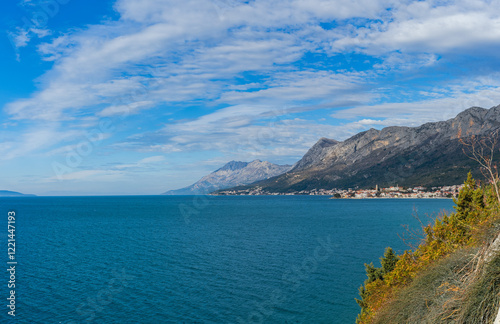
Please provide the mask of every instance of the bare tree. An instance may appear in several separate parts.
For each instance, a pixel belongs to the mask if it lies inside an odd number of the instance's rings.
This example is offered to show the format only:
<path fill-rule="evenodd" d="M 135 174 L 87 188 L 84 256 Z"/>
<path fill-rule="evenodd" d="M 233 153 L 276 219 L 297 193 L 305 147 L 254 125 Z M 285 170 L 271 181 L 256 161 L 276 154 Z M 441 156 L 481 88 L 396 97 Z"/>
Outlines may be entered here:
<path fill-rule="evenodd" d="M 488 136 L 479 137 L 474 135 L 464 140 L 461 136 L 461 129 L 458 135 L 460 141 L 463 146 L 463 152 L 471 159 L 479 163 L 481 168 L 481 171 L 485 177 L 492 185 L 495 191 L 499 204 L 500 204 L 499 174 L 497 165 L 494 161 L 494 155 L 498 148 L 500 129 L 493 132 Z"/>
<path fill-rule="evenodd" d="M 473 135 L 465 140 L 461 136 L 461 130 L 459 130 L 458 138 L 463 145 L 463 152 L 471 159 L 479 163 L 481 168 L 481 171 L 485 177 L 492 185 L 495 191 L 499 204 L 500 204 L 499 176 L 497 164 L 493 161 L 498 148 L 500 129 L 498 129 L 489 136 L 480 137 Z M 482 264 L 491 262 L 498 253 L 500 253 L 500 233 L 493 242 L 486 248 L 479 252 L 478 257 L 478 263 L 476 266 L 476 270 L 481 268 Z M 500 324 L 500 308 L 494 322 L 496 324 Z"/>

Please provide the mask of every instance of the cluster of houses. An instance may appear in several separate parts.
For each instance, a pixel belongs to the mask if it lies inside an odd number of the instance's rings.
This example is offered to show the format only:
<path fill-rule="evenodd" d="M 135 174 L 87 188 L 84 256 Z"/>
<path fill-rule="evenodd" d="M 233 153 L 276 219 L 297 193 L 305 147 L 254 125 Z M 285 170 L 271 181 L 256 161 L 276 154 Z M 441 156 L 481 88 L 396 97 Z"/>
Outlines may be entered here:
<path fill-rule="evenodd" d="M 346 190 L 344 189 L 318 189 L 306 190 L 284 193 L 269 192 L 259 187 L 241 190 L 230 190 L 220 191 L 215 195 L 322 195 L 331 196 L 334 198 L 355 199 L 374 198 L 452 198 L 457 196 L 463 185 L 453 185 L 451 186 L 445 186 L 428 188 L 419 186 L 407 188 L 396 186 L 385 188 L 380 188 L 377 186 L 373 189 L 354 189 L 350 188 Z"/>
<path fill-rule="evenodd" d="M 405 188 L 396 186 L 385 188 L 378 188 L 366 190 L 367 189 L 355 190 L 350 189 L 348 190 L 341 190 L 333 195 L 336 198 L 451 198 L 456 197 L 463 186 L 463 185 L 444 186 L 428 188 L 420 186 L 409 188 Z"/>

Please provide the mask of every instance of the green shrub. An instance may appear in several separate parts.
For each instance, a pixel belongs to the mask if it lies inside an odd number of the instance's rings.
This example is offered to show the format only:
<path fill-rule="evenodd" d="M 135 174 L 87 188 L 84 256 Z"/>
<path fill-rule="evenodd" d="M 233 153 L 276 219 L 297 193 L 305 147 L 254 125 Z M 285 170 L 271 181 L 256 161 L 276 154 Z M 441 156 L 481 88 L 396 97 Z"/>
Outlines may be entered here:
<path fill-rule="evenodd" d="M 458 281 L 457 265 L 463 265 L 460 271 L 465 271 L 466 267 L 472 265 L 470 250 L 486 243 L 498 234 L 498 228 L 494 228 L 498 219 L 499 209 L 498 201 L 494 198 L 491 186 L 480 187 L 469 173 L 464 186 L 455 200 L 455 212 L 436 219 L 434 224 L 423 228 L 425 237 L 421 244 L 414 250 L 405 251 L 403 255 L 397 256 L 389 247 L 381 260 L 382 267 L 378 268 L 365 264 L 367 279 L 359 291 L 361 298 L 356 300 L 361 307 L 361 312 L 355 322 L 360 323 L 371 323 L 375 321 L 379 323 L 445 323 L 463 317 L 463 321 L 457 323 L 468 323 L 475 315 L 486 320 L 494 311 L 491 305 L 498 305 L 498 288 L 496 278 L 500 278 L 500 263 L 497 269 L 489 268 L 489 275 L 482 281 L 474 281 L 479 290 L 470 291 L 471 283 L 467 281 Z M 493 300 L 485 310 L 477 310 L 477 307 L 485 305 L 484 297 Z M 462 300 L 463 296 L 471 296 L 466 300 Z M 462 274 L 462 279 L 469 276 Z M 492 284 L 487 286 L 488 279 Z M 437 287 L 443 290 L 438 292 Z"/>

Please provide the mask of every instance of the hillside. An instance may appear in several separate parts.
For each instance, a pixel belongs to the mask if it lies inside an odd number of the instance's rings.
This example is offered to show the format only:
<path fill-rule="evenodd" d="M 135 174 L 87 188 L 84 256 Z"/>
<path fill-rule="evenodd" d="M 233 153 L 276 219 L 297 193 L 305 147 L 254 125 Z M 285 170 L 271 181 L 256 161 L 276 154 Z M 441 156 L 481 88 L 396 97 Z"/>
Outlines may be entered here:
<path fill-rule="evenodd" d="M 496 195 L 492 185 L 480 187 L 470 174 L 455 203 L 455 212 L 438 217 L 434 223 L 422 227 L 422 236 L 414 236 L 419 232 L 409 231 L 406 240 L 417 239 L 417 245 L 397 257 L 389 247 L 381 260 L 381 268 L 366 264 L 367 279 L 360 289 L 360 299 L 356 301 L 361 307 L 361 312 L 356 322 L 360 324 L 374 323 L 378 324 L 393 323 L 431 323 L 496 324 L 495 319 L 499 316 L 500 294 L 500 198 Z"/>
<path fill-rule="evenodd" d="M 290 169 L 291 165 L 278 165 L 265 161 L 256 160 L 249 162 L 231 161 L 219 169 L 204 177 L 192 185 L 181 189 L 167 191 L 163 195 L 191 195 L 206 194 L 216 190 L 223 189 L 235 186 L 250 184 L 257 181 L 270 178 L 282 174 Z"/>
<path fill-rule="evenodd" d="M 398 184 L 402 186 L 431 186 L 460 184 L 469 170 L 477 170 L 475 164 L 463 154 L 460 139 L 474 135 L 485 136 L 500 128 L 500 105 L 489 109 L 475 107 L 469 108 L 450 120 L 424 124 L 418 127 L 388 127 L 381 130 L 372 129 L 358 134 L 342 142 L 325 138 L 320 139 L 287 173 L 252 185 L 254 187 L 258 186 L 269 192 L 290 192 L 303 190 L 358 187 L 365 188 L 377 185 L 384 187 Z M 479 177 L 479 171 L 475 171 L 474 176 Z"/>

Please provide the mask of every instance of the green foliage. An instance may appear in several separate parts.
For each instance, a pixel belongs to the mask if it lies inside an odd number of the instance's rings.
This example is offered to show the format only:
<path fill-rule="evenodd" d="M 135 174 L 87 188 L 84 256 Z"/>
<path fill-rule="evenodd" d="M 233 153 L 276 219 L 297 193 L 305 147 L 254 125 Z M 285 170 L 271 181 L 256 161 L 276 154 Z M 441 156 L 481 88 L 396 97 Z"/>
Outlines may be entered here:
<path fill-rule="evenodd" d="M 362 299 L 355 299 L 358 304 L 362 309 L 366 308 L 367 305 L 366 304 L 364 301 L 364 299 L 368 296 L 365 288 L 362 284 L 359 288 L 359 294 L 361 298 Z"/>
<path fill-rule="evenodd" d="M 373 263 L 369 263 L 371 264 L 365 264 L 365 268 L 367 275 L 368 279 L 367 279 L 366 283 L 370 283 L 375 281 L 376 280 L 382 280 L 383 278 L 383 273 L 384 275 L 382 268 L 377 268 L 373 266 Z"/>
<path fill-rule="evenodd" d="M 485 208 L 484 198 L 484 194 L 483 189 L 477 186 L 476 181 L 472 177 L 472 175 L 469 171 L 468 176 L 463 188 L 460 192 L 458 196 L 454 201 L 456 205 L 454 207 L 456 211 L 456 218 L 461 221 L 465 221 L 477 217 L 481 210 Z"/>
<path fill-rule="evenodd" d="M 365 264 L 365 268 L 368 278 L 364 283 L 369 283 L 373 282 L 377 280 L 383 280 L 385 274 L 391 272 L 394 268 L 396 264 L 399 259 L 396 254 L 392 248 L 388 247 L 384 253 L 384 257 L 380 258 L 381 263 L 382 267 L 378 268 L 374 267 L 373 263 Z"/>
<path fill-rule="evenodd" d="M 399 259 L 396 254 L 392 248 L 388 247 L 385 252 L 383 258 L 381 258 L 381 262 L 382 268 L 383 273 L 386 274 L 390 272 L 395 269 L 396 264 Z"/>
<path fill-rule="evenodd" d="M 391 248 L 387 248 L 381 261 L 382 268 L 375 268 L 373 264 L 365 265 L 367 276 L 364 286 L 359 289 L 361 298 L 357 303 L 362 307 L 356 323 L 371 323 L 377 315 L 383 312 L 391 302 L 395 300 L 399 293 L 408 287 L 423 281 L 413 281 L 421 277 L 421 273 L 434 266 L 437 262 L 462 249 L 472 247 L 483 242 L 484 234 L 492 227 L 492 223 L 499 212 L 498 201 L 494 199 L 491 186 L 480 188 L 469 172 L 467 180 L 463 188 L 455 200 L 455 212 L 437 219 L 434 223 L 423 228 L 425 238 L 417 249 L 413 251 L 406 251 L 403 255 L 397 256 Z M 430 276 L 427 281 L 431 283 L 430 287 L 443 278 Z M 425 292 L 424 285 L 414 286 L 418 291 Z M 430 300 L 425 296 L 424 301 Z M 427 302 L 426 307 L 430 307 Z M 448 270 L 444 271 L 449 274 Z"/>
<path fill-rule="evenodd" d="M 365 268 L 367 276 L 367 278 L 365 281 L 365 286 L 361 286 L 359 289 L 359 294 L 362 299 L 355 299 L 358 304 L 362 309 L 362 313 L 367 311 L 367 303 L 366 301 L 370 295 L 370 294 L 365 287 L 369 284 L 378 281 L 383 281 L 385 275 L 391 272 L 395 267 L 399 259 L 396 254 L 392 248 L 388 247 L 385 252 L 384 255 L 380 260 L 382 265 L 380 268 L 374 267 L 373 263 L 365 264 Z M 359 317 L 357 321 L 361 320 Z"/>

